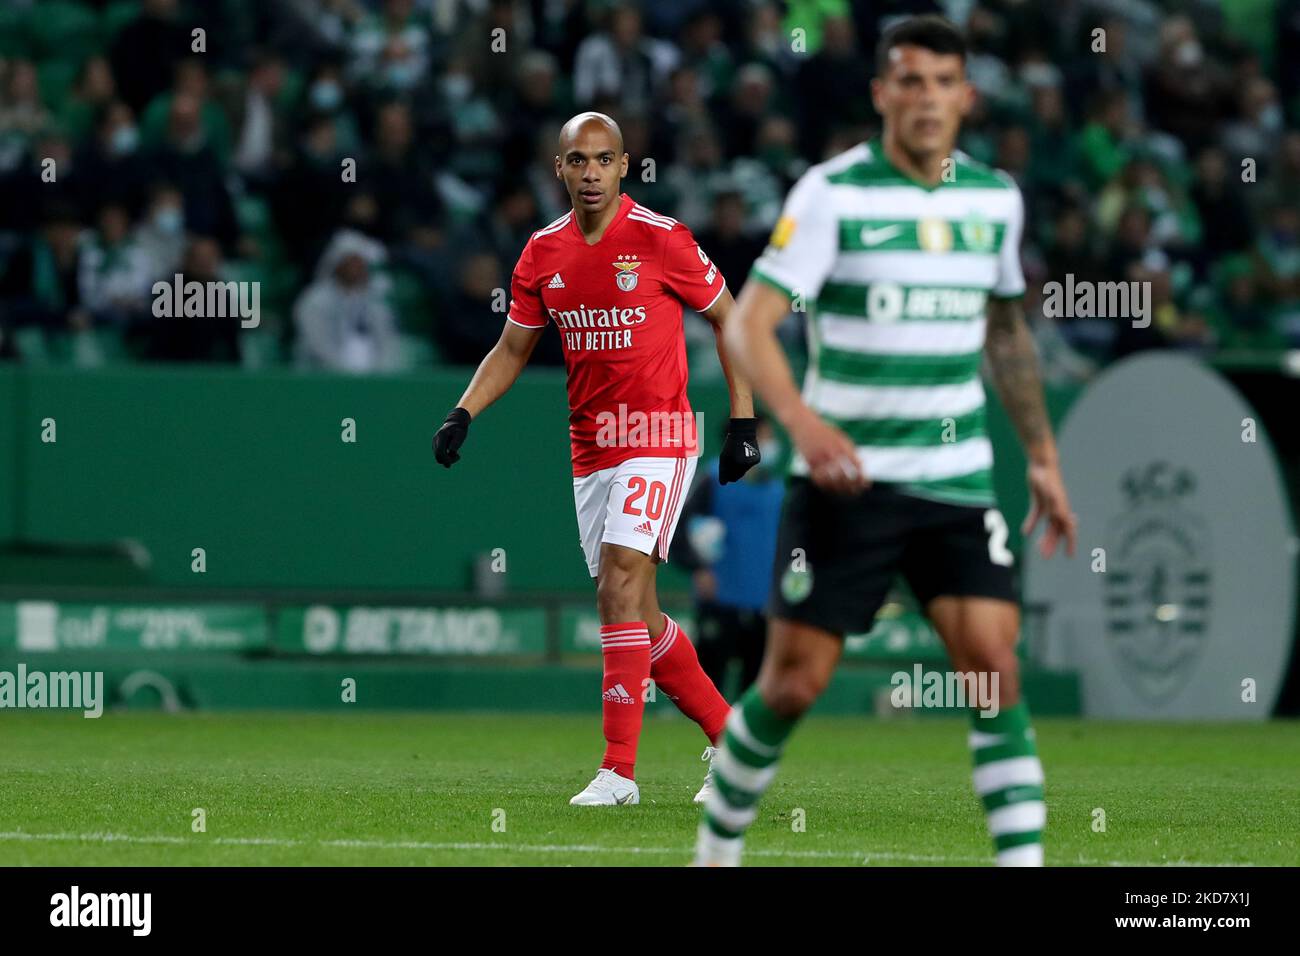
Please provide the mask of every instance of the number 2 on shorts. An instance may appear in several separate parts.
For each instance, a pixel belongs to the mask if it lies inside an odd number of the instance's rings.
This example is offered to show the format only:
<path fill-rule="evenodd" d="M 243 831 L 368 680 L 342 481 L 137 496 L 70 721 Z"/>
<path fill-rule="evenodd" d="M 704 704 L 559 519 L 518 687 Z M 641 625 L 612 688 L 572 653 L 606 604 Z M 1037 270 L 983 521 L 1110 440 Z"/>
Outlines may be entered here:
<path fill-rule="evenodd" d="M 1013 554 L 1006 546 L 1008 535 L 1008 527 L 1002 513 L 997 509 L 990 509 L 984 512 L 984 522 L 985 530 L 989 533 L 988 548 L 990 560 L 995 564 L 1010 567 L 1013 563 Z"/>

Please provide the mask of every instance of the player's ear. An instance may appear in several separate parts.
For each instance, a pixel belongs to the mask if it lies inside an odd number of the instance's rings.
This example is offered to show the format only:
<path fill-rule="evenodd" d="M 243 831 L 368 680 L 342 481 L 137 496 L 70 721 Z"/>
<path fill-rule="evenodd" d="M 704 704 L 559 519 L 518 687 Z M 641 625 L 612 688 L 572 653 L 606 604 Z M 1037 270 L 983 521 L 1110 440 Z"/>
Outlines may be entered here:
<path fill-rule="evenodd" d="M 873 108 L 878 115 L 883 116 L 884 112 L 882 108 L 881 98 L 883 93 L 883 81 L 879 78 L 873 78 L 870 82 L 870 89 Z"/>
<path fill-rule="evenodd" d="M 622 153 L 620 179 L 625 178 L 628 172 L 630 158 L 628 153 Z"/>
<path fill-rule="evenodd" d="M 562 164 L 561 157 L 557 154 L 554 158 L 555 166 L 555 172 L 557 179 L 562 179 Z"/>

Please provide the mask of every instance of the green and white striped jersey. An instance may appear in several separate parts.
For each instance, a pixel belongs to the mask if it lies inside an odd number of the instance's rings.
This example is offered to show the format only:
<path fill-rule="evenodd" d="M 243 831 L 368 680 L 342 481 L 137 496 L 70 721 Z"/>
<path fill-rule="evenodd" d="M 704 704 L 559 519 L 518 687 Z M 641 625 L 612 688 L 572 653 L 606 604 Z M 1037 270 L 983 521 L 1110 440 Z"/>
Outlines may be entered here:
<path fill-rule="evenodd" d="M 806 309 L 810 359 L 802 391 L 807 404 L 854 439 L 867 476 L 913 495 L 960 504 L 993 506 L 992 449 L 986 432 L 984 388 L 980 376 L 987 297 L 1018 297 L 1025 291 L 1018 251 L 1023 225 L 1023 202 L 1013 179 L 956 151 L 950 179 L 928 189 L 896 169 L 876 142 L 865 143 L 810 169 L 792 189 L 766 251 L 753 266 L 752 276 L 777 287 Z M 807 474 L 807 463 L 797 454 L 791 462 L 791 474 Z"/>

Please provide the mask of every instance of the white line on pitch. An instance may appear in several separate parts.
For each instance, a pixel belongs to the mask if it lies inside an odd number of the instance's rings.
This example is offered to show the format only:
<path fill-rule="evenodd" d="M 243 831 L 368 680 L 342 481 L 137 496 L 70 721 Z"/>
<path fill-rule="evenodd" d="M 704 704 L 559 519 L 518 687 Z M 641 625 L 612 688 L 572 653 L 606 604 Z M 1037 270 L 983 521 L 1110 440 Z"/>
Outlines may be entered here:
<path fill-rule="evenodd" d="M 610 853 L 636 855 L 655 855 L 690 856 L 691 848 L 641 847 L 611 847 L 595 845 L 545 845 L 471 842 L 377 841 L 350 839 L 309 841 L 284 838 L 232 837 L 191 838 L 161 835 L 139 836 L 115 833 L 32 833 L 13 831 L 0 833 L 0 842 L 76 842 L 181 845 L 265 846 L 286 848 L 312 846 L 347 849 L 446 851 L 473 851 L 488 850 L 545 853 Z M 874 861 L 944 864 L 957 863 L 988 863 L 991 859 L 981 856 L 923 855 L 885 851 L 881 852 L 757 849 L 746 850 L 746 857 L 856 860 L 866 863 Z M 1249 866 L 1253 864 L 1209 863 L 1186 861 L 1138 862 L 1093 860 L 1080 857 L 1070 862 L 1076 865 L 1132 867 L 1196 867 Z"/>

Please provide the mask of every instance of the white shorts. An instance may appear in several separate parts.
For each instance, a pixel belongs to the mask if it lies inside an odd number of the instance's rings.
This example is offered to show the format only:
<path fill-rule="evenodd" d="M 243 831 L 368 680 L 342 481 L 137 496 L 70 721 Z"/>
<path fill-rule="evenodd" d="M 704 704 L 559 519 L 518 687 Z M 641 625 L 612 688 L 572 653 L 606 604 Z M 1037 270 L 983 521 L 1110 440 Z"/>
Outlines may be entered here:
<path fill-rule="evenodd" d="M 697 458 L 638 457 L 573 480 L 575 504 L 581 543 L 590 574 L 594 578 L 598 576 L 601 545 L 605 542 L 626 546 L 647 554 L 657 551 L 660 561 L 666 561 L 671 541 L 696 469 Z"/>

